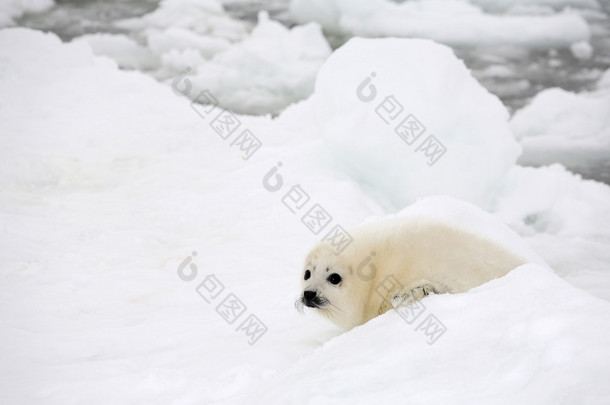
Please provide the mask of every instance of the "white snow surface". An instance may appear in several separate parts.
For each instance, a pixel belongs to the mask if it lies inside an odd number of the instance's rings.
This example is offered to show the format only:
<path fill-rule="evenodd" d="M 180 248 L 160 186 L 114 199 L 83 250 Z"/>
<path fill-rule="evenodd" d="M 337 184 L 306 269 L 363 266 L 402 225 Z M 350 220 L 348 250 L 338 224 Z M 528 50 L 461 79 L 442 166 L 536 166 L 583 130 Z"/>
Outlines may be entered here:
<path fill-rule="evenodd" d="M 509 11 L 513 9 L 527 7 L 550 7 L 554 9 L 562 9 L 567 7 L 584 8 L 597 9 L 600 5 L 597 0 L 466 0 L 470 3 L 478 5 L 487 10 L 498 11 Z"/>
<path fill-rule="evenodd" d="M 610 367 L 610 303 L 607 242 L 610 238 L 610 187 L 581 179 L 560 166 L 525 168 L 490 159 L 487 170 L 505 173 L 485 213 L 478 208 L 446 197 L 429 197 L 400 211 L 400 215 L 438 215 L 482 233 L 537 261 L 464 294 L 426 297 L 423 318 L 434 314 L 447 331 L 430 346 L 417 320 L 409 325 L 394 310 L 346 333 L 323 319 L 294 311 L 303 257 L 324 232 L 316 237 L 300 222 L 303 211 L 318 202 L 333 216 L 332 222 L 347 228 L 393 213 L 348 172 L 338 171 L 325 136 L 315 130 L 325 123 L 318 104 L 333 71 L 337 94 L 325 104 L 336 111 L 348 111 L 350 100 L 340 91 L 357 87 L 348 72 L 369 73 L 370 66 L 355 57 L 349 47 L 322 68 L 313 97 L 288 109 L 279 118 L 236 116 L 264 145 L 245 161 L 233 135 L 224 141 L 210 124 L 214 116 L 195 113 L 187 99 L 142 73 L 122 71 L 110 60 L 94 56 L 86 42 L 63 43 L 53 35 L 25 29 L 0 29 L 0 180 L 1 228 L 0 255 L 0 403 L 193 403 L 508 403 L 609 403 L 610 389 L 606 382 Z M 420 76 L 421 104 L 439 103 L 441 83 L 450 95 L 463 95 L 466 114 L 472 99 L 488 103 L 485 126 L 504 132 L 506 112 L 472 80 L 447 48 L 425 41 L 402 40 L 404 49 L 421 51 L 423 62 L 413 68 Z M 383 95 L 394 74 L 385 56 L 398 43 L 379 39 L 377 87 Z M 248 309 L 235 323 L 228 325 L 214 308 L 232 292 Z M 298 183 L 312 199 L 296 216 L 282 202 L 282 196 Z M 268 330 L 253 346 L 238 325 L 249 314 L 257 315 Z M 212 273 L 226 289 L 209 304 L 195 290 Z M 466 168 L 448 159 L 449 152 L 433 166 L 413 167 L 419 171 L 441 170 L 447 175 Z M 279 191 L 268 191 L 262 180 L 279 161 L 282 181 Z M 193 281 L 181 280 L 176 270 L 189 256 L 196 271 Z M 498 134 L 498 140 L 512 157 L 516 146 Z M 378 168 L 382 157 L 373 155 L 361 164 Z M 488 190 L 492 185 L 474 178 L 470 187 Z M 463 142 L 487 146 L 477 133 Z M 369 42 L 360 39 L 349 46 L 368 50 Z M 425 62 L 442 61 L 447 67 L 422 67 Z M 347 125 L 357 128 L 357 117 L 346 115 Z M 498 222 L 500 218 L 523 237 L 519 237 Z M 454 84 L 442 75 L 456 76 L 463 85 Z M 570 284 L 576 284 L 605 299 L 598 298 Z M 411 96 L 399 101 L 418 106 Z M 552 267 L 551 271 L 535 257 L 539 255 Z M 405 95 L 397 82 L 396 97 Z M 386 162 L 399 162 L 393 154 Z"/>
<path fill-rule="evenodd" d="M 260 12 L 259 21 L 249 37 L 225 51 L 214 56 L 210 61 L 199 66 L 191 79 L 195 93 L 205 89 L 214 94 L 220 106 L 240 114 L 252 114 L 279 113 L 292 103 L 307 98 L 313 92 L 316 74 L 322 64 L 330 54 L 331 50 L 318 24 L 312 23 L 288 29 L 278 22 L 271 20 L 265 12 Z"/>
<path fill-rule="evenodd" d="M 608 354 L 604 335 L 608 328 L 601 325 L 610 321 L 606 302 L 592 298 L 586 293 L 574 290 L 569 284 L 537 265 L 523 265 L 500 280 L 496 280 L 455 297 L 435 296 L 426 300 L 426 310 L 444 322 L 447 330 L 433 345 L 428 345 L 424 336 L 416 331 L 417 320 L 409 325 L 394 311 L 374 319 L 365 325 L 335 338 L 279 375 L 270 383 L 264 384 L 241 398 L 245 402 L 254 398 L 259 403 L 311 404 L 390 403 L 486 403 L 503 404 L 524 403 L 549 404 L 564 401 L 582 403 L 602 403 L 610 398 L 609 393 L 587 392 L 585 387 L 602 387 L 606 380 Z M 598 357 L 596 351 L 607 352 Z"/>
<path fill-rule="evenodd" d="M 463 47 L 486 46 L 491 47 L 508 45 L 536 49 L 543 49 L 567 47 L 576 42 L 589 41 L 590 31 L 587 21 L 579 15 L 568 10 L 548 15 L 501 15 L 485 13 L 479 6 L 456 0 L 422 0 L 397 3 L 387 0 L 292 0 L 290 6 L 291 15 L 298 22 L 318 21 L 327 31 L 355 36 L 427 38 L 453 46 Z"/>
<path fill-rule="evenodd" d="M 583 167 L 602 164 L 607 161 L 610 154 L 610 90 L 605 86 L 606 76 L 602 76 L 597 90 L 578 94 L 558 88 L 546 89 L 537 94 L 530 103 L 515 113 L 510 122 L 511 129 L 523 147 L 523 154 L 519 160 L 523 164 L 540 165 L 558 162 L 568 167 Z"/>
<path fill-rule="evenodd" d="M 139 45 L 124 35 L 90 35 L 77 39 L 88 41 L 96 54 L 111 57 L 122 67 L 148 69 L 160 80 L 170 81 L 180 74 L 185 75 L 192 85 L 192 99 L 204 90 L 210 91 L 220 106 L 237 113 L 254 115 L 277 114 L 291 104 L 308 97 L 313 91 L 316 73 L 331 51 L 318 23 L 313 23 L 287 28 L 278 22 L 271 20 L 266 12 L 260 12 L 256 26 L 231 18 L 225 11 L 221 3 L 215 0 L 163 0 L 158 9 L 143 17 L 120 21 L 115 25 L 132 30 L 132 35 L 144 44 Z"/>
<path fill-rule="evenodd" d="M 386 39 L 382 40 L 354 38 L 333 53 L 318 74 L 315 95 L 303 104 L 310 104 L 314 111 L 315 133 L 323 134 L 331 152 L 333 163 L 365 187 L 385 205 L 393 203 L 396 209 L 427 195 L 448 195 L 488 207 L 507 171 L 514 165 L 520 150 L 508 127 L 508 112 L 499 99 L 481 86 L 472 76 L 462 61 L 457 59 L 449 47 L 425 40 Z M 432 135 L 442 146 L 428 148 Z M 409 127 L 415 121 L 419 127 L 413 130 Z"/>

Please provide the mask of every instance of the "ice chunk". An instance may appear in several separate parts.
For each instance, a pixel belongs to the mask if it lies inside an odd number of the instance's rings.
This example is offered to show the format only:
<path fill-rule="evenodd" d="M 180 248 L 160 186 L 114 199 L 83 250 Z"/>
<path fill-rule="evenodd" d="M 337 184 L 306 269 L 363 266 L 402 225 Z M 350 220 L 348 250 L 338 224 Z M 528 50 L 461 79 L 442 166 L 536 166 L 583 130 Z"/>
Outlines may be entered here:
<path fill-rule="evenodd" d="M 610 227 L 610 213 L 606 207 L 610 202 L 610 188 L 606 185 L 593 181 L 583 181 L 579 176 L 569 172 L 560 165 L 556 164 L 547 167 L 537 168 L 515 166 L 508 174 L 505 184 L 498 197 L 498 202 L 493 212 L 514 228 L 520 230 L 522 234 L 529 235 L 537 232 L 547 234 L 558 234 L 566 236 L 581 236 L 602 237 Z"/>
<path fill-rule="evenodd" d="M 510 122 L 510 127 L 522 145 L 524 150 L 518 162 L 528 165 L 540 165 L 558 162 L 574 170 L 581 171 L 591 167 L 598 167 L 608 160 L 610 152 L 610 90 L 599 90 L 577 94 L 558 88 L 551 88 L 538 93 L 529 104 L 515 113 Z M 603 77 L 600 83 L 604 84 Z"/>
<path fill-rule="evenodd" d="M 508 127 L 508 112 L 499 100 L 481 86 L 448 47 L 426 40 L 388 38 L 384 39 L 365 39 L 355 38 L 334 52 L 317 75 L 315 95 L 307 101 L 315 111 L 316 132 L 324 135 L 334 163 L 384 203 L 399 209 L 423 196 L 441 194 L 460 198 L 486 207 L 505 173 L 514 163 L 520 150 Z"/>
<path fill-rule="evenodd" d="M 218 101 L 220 106 L 238 113 L 253 114 L 278 113 L 291 103 L 308 97 L 313 91 L 315 76 L 319 68 L 331 52 L 318 24 L 311 23 L 289 29 L 277 22 L 270 19 L 265 12 L 260 12 L 258 24 L 247 39 L 216 55 L 209 62 L 197 67 L 197 72 L 191 79 L 194 87 L 193 95 L 205 89 L 211 92 Z"/>
<path fill-rule="evenodd" d="M 582 41 L 574 43 L 570 46 L 570 50 L 574 57 L 581 60 L 586 60 L 590 59 L 593 55 L 593 47 L 586 41 Z"/>
<path fill-rule="evenodd" d="M 198 51 L 204 58 L 210 58 L 218 53 L 226 50 L 230 47 L 231 43 L 227 40 L 223 38 L 218 38 L 202 35 L 183 28 L 170 28 L 159 32 L 151 32 L 147 37 L 147 41 L 150 48 L 156 53 L 160 55 L 173 50 L 184 50 L 186 49 Z"/>
<path fill-rule="evenodd" d="M 585 19 L 575 13 L 567 12 L 545 16 L 518 16 L 486 14 L 478 7 L 464 2 L 448 0 L 432 1 L 411 1 L 398 4 L 387 0 L 332 0 L 324 1 L 292 0 L 290 8 L 293 17 L 298 21 L 317 21 L 330 31 L 356 36 L 377 37 L 384 36 L 427 38 L 454 46 L 484 46 L 515 45 L 528 48 L 554 48 L 567 47 L 575 42 L 588 40 L 590 36 L 589 27 Z"/>
<path fill-rule="evenodd" d="M 53 6 L 54 2 L 53 0 L 2 0 L 0 3 L 0 28 L 3 27 L 15 25 L 15 20 L 27 13 L 38 13 L 46 10 Z"/>
<path fill-rule="evenodd" d="M 610 226 L 610 188 L 605 184 L 589 180 L 583 180 L 580 176 L 569 172 L 560 165 L 556 164 L 551 166 L 538 168 L 516 166 L 510 170 L 505 183 L 499 194 L 493 213 L 524 237 L 529 245 L 536 250 L 555 271 L 573 284 L 610 301 L 610 274 L 607 270 L 610 259 L 610 251 L 607 247 L 608 233 Z"/>
<path fill-rule="evenodd" d="M 202 35 L 206 35 L 231 41 L 237 41 L 242 39 L 247 35 L 249 24 L 231 18 L 225 11 L 221 3 L 216 0 L 163 0 L 157 9 L 144 16 L 120 21 L 115 24 L 119 27 L 129 29 L 139 32 L 146 33 L 152 30 L 158 30 L 162 31 L 169 28 L 183 28 Z"/>
<path fill-rule="evenodd" d="M 121 21 L 116 25 L 132 30 L 134 35 L 142 41 L 160 62 L 153 74 L 160 81 L 171 82 L 177 77 L 187 72 L 193 87 L 189 97 L 196 99 L 202 90 L 210 92 L 219 105 L 236 113 L 256 115 L 279 113 L 290 104 L 308 97 L 312 92 L 317 71 L 323 62 L 330 55 L 331 50 L 318 24 L 314 23 L 288 28 L 278 22 L 271 20 L 266 12 L 260 12 L 258 24 L 251 30 L 250 23 L 232 19 L 216 0 L 164 0 L 157 10 L 141 18 Z"/>
<path fill-rule="evenodd" d="M 526 7 L 550 7 L 554 9 L 561 9 L 567 7 L 599 9 L 599 4 L 597 0 L 468 0 L 468 2 L 478 5 L 487 10 L 490 10 L 495 12 L 502 11 L 511 10 L 517 7 L 521 8 Z"/>

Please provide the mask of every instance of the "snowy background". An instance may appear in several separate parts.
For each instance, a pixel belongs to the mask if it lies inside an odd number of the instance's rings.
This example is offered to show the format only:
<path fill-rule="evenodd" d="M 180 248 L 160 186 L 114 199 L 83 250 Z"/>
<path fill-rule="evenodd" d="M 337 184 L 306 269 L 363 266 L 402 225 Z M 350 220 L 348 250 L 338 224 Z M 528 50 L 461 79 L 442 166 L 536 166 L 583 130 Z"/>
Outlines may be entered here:
<path fill-rule="evenodd" d="M 386 0 L 201 0 L 85 1 L 3 0 L 0 4 L 0 266 L 0 404 L 158 403 L 184 404 L 525 403 L 610 404 L 610 120 L 610 2 L 603 0 L 428 0 L 397 2 Z M 347 229 L 391 214 L 439 217 L 485 235 L 533 260 L 505 276 L 463 294 L 426 297 L 424 317 L 432 313 L 447 329 L 433 344 L 418 326 L 392 311 L 346 333 L 311 313 L 299 314 L 293 305 L 299 294 L 302 260 L 311 247 L 337 225 Z M 312 209 L 327 212 L 329 220 L 312 231 L 303 221 Z M 291 203 L 296 191 L 308 197 L 300 207 Z M 228 301 L 240 304 L 236 313 L 225 311 Z"/>

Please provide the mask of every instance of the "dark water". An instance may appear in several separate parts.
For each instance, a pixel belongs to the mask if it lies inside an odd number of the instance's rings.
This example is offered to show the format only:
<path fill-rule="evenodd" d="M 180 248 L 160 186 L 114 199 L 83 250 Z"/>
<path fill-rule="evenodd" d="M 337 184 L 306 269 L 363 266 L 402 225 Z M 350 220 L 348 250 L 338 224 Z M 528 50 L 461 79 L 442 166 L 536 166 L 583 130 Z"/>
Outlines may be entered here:
<path fill-rule="evenodd" d="M 600 10 L 582 10 L 582 15 L 586 18 L 592 29 L 592 38 L 590 42 L 594 49 L 593 58 L 581 61 L 573 56 L 569 49 L 544 51 L 505 47 L 489 49 L 483 48 L 453 49 L 472 71 L 474 76 L 491 92 L 497 95 L 512 112 L 528 103 L 535 94 L 546 88 L 557 87 L 576 92 L 591 90 L 602 73 L 610 67 L 610 0 L 602 0 Z M 84 34 L 100 32 L 122 33 L 113 23 L 121 19 L 141 16 L 155 9 L 160 0 L 56 0 L 56 5 L 48 11 L 37 15 L 27 15 L 18 22 L 22 25 L 41 30 L 54 32 L 65 41 Z M 294 25 L 287 11 L 289 0 L 224 0 L 223 4 L 228 13 L 234 18 L 255 22 L 259 11 L 266 10 L 273 18 L 288 26 Z M 607 164 L 594 167 L 569 167 L 585 177 L 610 183 L 610 155 Z M 349 38 L 326 35 L 333 49 L 338 47 Z M 503 74 L 493 73 L 489 68 L 497 70 L 499 66 L 504 70 Z"/>
<path fill-rule="evenodd" d="M 21 25 L 44 31 L 49 31 L 58 35 L 62 40 L 67 41 L 82 35 L 101 32 L 106 33 L 123 33 L 123 31 L 113 26 L 114 21 L 122 19 L 141 16 L 150 12 L 157 8 L 160 0 L 55 0 L 55 6 L 43 13 L 26 15 L 17 22 Z"/>

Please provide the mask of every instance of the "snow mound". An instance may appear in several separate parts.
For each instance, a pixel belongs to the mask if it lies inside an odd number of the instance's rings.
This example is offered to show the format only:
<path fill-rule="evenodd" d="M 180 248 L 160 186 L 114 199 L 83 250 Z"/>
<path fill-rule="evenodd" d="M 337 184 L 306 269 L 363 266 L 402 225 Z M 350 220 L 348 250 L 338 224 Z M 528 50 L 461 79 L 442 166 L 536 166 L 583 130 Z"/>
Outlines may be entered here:
<path fill-rule="evenodd" d="M 128 19 L 117 22 L 117 27 L 132 30 L 145 36 L 152 31 L 163 31 L 170 28 L 182 28 L 198 34 L 218 38 L 223 38 L 229 41 L 234 42 L 245 38 L 249 30 L 249 24 L 232 18 L 226 13 L 221 3 L 216 0 L 163 0 L 157 9 L 142 17 Z"/>
<path fill-rule="evenodd" d="M 576 289 L 544 268 L 534 264 L 528 264 L 515 269 L 503 278 L 491 281 L 464 294 L 429 296 L 422 300 L 423 308 L 417 308 L 410 317 L 403 318 L 393 310 L 327 342 L 318 350 L 241 397 L 255 403 L 301 403 L 303 398 L 315 403 L 342 404 L 365 403 L 415 403 L 529 403 L 550 404 L 563 401 L 587 403 L 607 403 L 610 399 L 606 381 L 610 352 L 606 342 L 610 323 L 610 304 Z"/>
<path fill-rule="evenodd" d="M 590 29 L 585 19 L 575 13 L 565 12 L 544 16 L 493 15 L 484 13 L 479 7 L 460 1 L 450 0 L 428 1 L 413 1 L 398 3 L 387 0 L 326 0 L 322 1 L 292 0 L 290 7 L 291 15 L 299 22 L 318 21 L 327 31 L 355 36 L 376 37 L 408 37 L 427 38 L 453 46 L 463 47 L 512 45 L 536 49 L 543 49 L 567 47 L 576 42 L 588 41 L 590 37 Z"/>
<path fill-rule="evenodd" d="M 115 23 L 117 27 L 131 31 L 131 35 L 148 48 L 147 50 L 158 58 L 155 75 L 160 79 L 172 78 L 179 72 L 189 65 L 197 65 L 205 63 L 216 54 L 225 51 L 230 48 L 232 44 L 247 38 L 251 29 L 250 23 L 237 20 L 228 15 L 219 1 L 215 0 L 163 0 L 157 9 L 142 17 L 123 20 Z"/>
<path fill-rule="evenodd" d="M 562 165 L 555 164 L 547 167 L 537 168 L 515 166 L 507 175 L 503 190 L 499 194 L 498 202 L 494 211 L 500 218 L 525 235 L 539 234 L 577 237 L 605 238 L 610 227 L 610 213 L 607 208 L 610 203 L 610 188 L 605 184 L 593 181 L 583 181 L 581 177 L 569 172 Z"/>
<path fill-rule="evenodd" d="M 334 52 L 318 73 L 315 93 L 307 102 L 314 108 L 316 131 L 324 136 L 335 165 L 347 173 L 382 202 L 401 208 L 421 197 L 438 194 L 455 197 L 486 207 L 504 174 L 514 163 L 520 150 L 508 127 L 508 112 L 499 100 L 481 86 L 448 47 L 426 40 L 404 39 L 361 39 L 355 38 Z"/>
<path fill-rule="evenodd" d="M 591 92 L 578 94 L 558 88 L 546 89 L 537 94 L 530 103 L 515 113 L 510 122 L 511 129 L 523 147 L 523 154 L 518 161 L 523 165 L 542 165 L 558 162 L 574 170 L 589 166 L 597 167 L 607 161 L 610 154 L 610 92 L 600 85 L 601 89 Z"/>
<path fill-rule="evenodd" d="M 154 85 L 154 79 L 136 72 L 120 74 L 115 63 L 105 58 L 96 58 L 88 45 L 81 40 L 64 45 L 56 35 L 20 28 L 1 30 L 0 49 L 6 64 L 2 70 L 3 75 L 0 90 L 11 102 L 3 105 L 2 114 L 3 133 L 20 135 L 4 138 L 1 169 L 26 177 L 39 175 L 51 183 L 69 181 L 71 176 L 63 177 L 68 173 L 56 173 L 50 168 L 45 169 L 46 159 L 40 156 L 40 161 L 27 163 L 19 158 L 17 151 L 25 141 L 31 144 L 30 151 L 46 150 L 51 162 L 60 156 L 72 153 L 87 153 L 92 160 L 91 169 L 95 168 L 94 159 L 112 151 L 123 153 L 131 147 L 133 142 L 146 134 L 148 141 L 145 146 L 139 145 L 140 152 L 158 147 L 157 140 L 166 138 L 164 134 L 151 134 L 152 123 L 150 118 L 132 121 L 135 103 L 145 94 L 160 100 L 164 98 L 174 101 L 176 97 L 169 88 Z M 163 111 L 172 111 L 176 117 L 190 117 L 189 111 L 184 111 L 174 104 L 160 102 L 143 104 L 138 101 L 141 117 L 152 117 Z M 30 119 L 32 113 L 28 106 L 39 108 L 37 121 Z M 40 105 L 33 101 L 53 98 L 53 105 Z M 93 149 L 80 150 L 83 145 L 96 145 Z M 104 124 L 81 126 L 87 122 L 100 122 Z M 79 168 L 82 156 L 73 162 Z M 175 131 L 175 140 L 184 139 Z M 93 185 L 100 179 L 91 179 Z"/>
<path fill-rule="evenodd" d="M 316 73 L 331 52 L 318 24 L 312 23 L 288 29 L 281 24 L 269 19 L 267 13 L 261 11 L 258 24 L 247 39 L 216 55 L 212 59 L 196 68 L 196 72 L 191 79 L 195 95 L 202 90 L 207 89 L 215 96 L 220 106 L 238 113 L 253 114 L 278 113 L 290 104 L 310 96 L 313 91 Z"/>
<path fill-rule="evenodd" d="M 54 0 L 3 0 L 0 3 L 0 28 L 3 27 L 15 25 L 15 20 L 20 18 L 27 13 L 37 13 L 45 11 L 54 5 Z"/>
<path fill-rule="evenodd" d="M 224 9 L 221 3 L 216 0 L 163 0 L 157 9 L 143 17 L 124 20 L 115 23 L 119 28 L 128 29 L 140 41 L 148 46 L 150 50 L 163 62 L 169 59 L 176 59 L 176 55 L 182 55 L 186 53 L 197 54 L 201 63 L 218 53 L 227 50 L 231 44 L 245 39 L 249 34 L 252 26 L 248 23 L 231 18 Z M 166 76 L 175 74 L 174 69 L 168 69 L 168 63 L 162 63 L 161 67 L 166 68 L 157 74 L 157 76 Z"/>
<path fill-rule="evenodd" d="M 229 41 L 223 38 L 201 35 L 189 30 L 182 28 L 169 28 L 163 31 L 150 33 L 147 37 L 147 43 L 152 51 L 161 56 L 173 51 L 179 51 L 194 50 L 201 54 L 203 58 L 208 59 L 220 52 L 227 50 L 232 45 Z"/>
<path fill-rule="evenodd" d="M 330 54 L 331 50 L 318 24 L 314 23 L 287 28 L 278 22 L 271 20 L 266 12 L 261 12 L 258 17 L 258 24 L 252 29 L 248 23 L 232 19 L 217 0 L 164 0 L 157 10 L 141 18 L 121 21 L 117 26 L 130 29 L 133 35 L 146 46 L 145 53 L 131 45 L 121 46 L 119 50 L 108 50 L 99 38 L 87 38 L 96 54 L 111 56 L 122 66 L 133 64 L 149 64 L 152 56 L 157 61 L 153 74 L 159 80 L 172 83 L 177 77 L 185 78 L 190 81 L 193 90 L 188 96 L 195 100 L 203 89 L 211 93 L 218 105 L 235 113 L 256 115 L 277 114 L 289 105 L 312 94 L 316 71 Z M 122 50 L 134 49 L 130 59 L 126 58 Z"/>
<path fill-rule="evenodd" d="M 583 180 L 580 176 L 569 172 L 562 166 L 556 164 L 551 166 L 538 168 L 514 166 L 509 173 L 492 212 L 521 235 L 534 250 L 560 275 L 576 286 L 592 293 L 599 297 L 610 300 L 610 273 L 607 266 L 610 261 L 610 251 L 607 246 L 610 235 L 610 213 L 607 208 L 610 204 L 610 188 L 605 184 L 589 180 Z"/>

